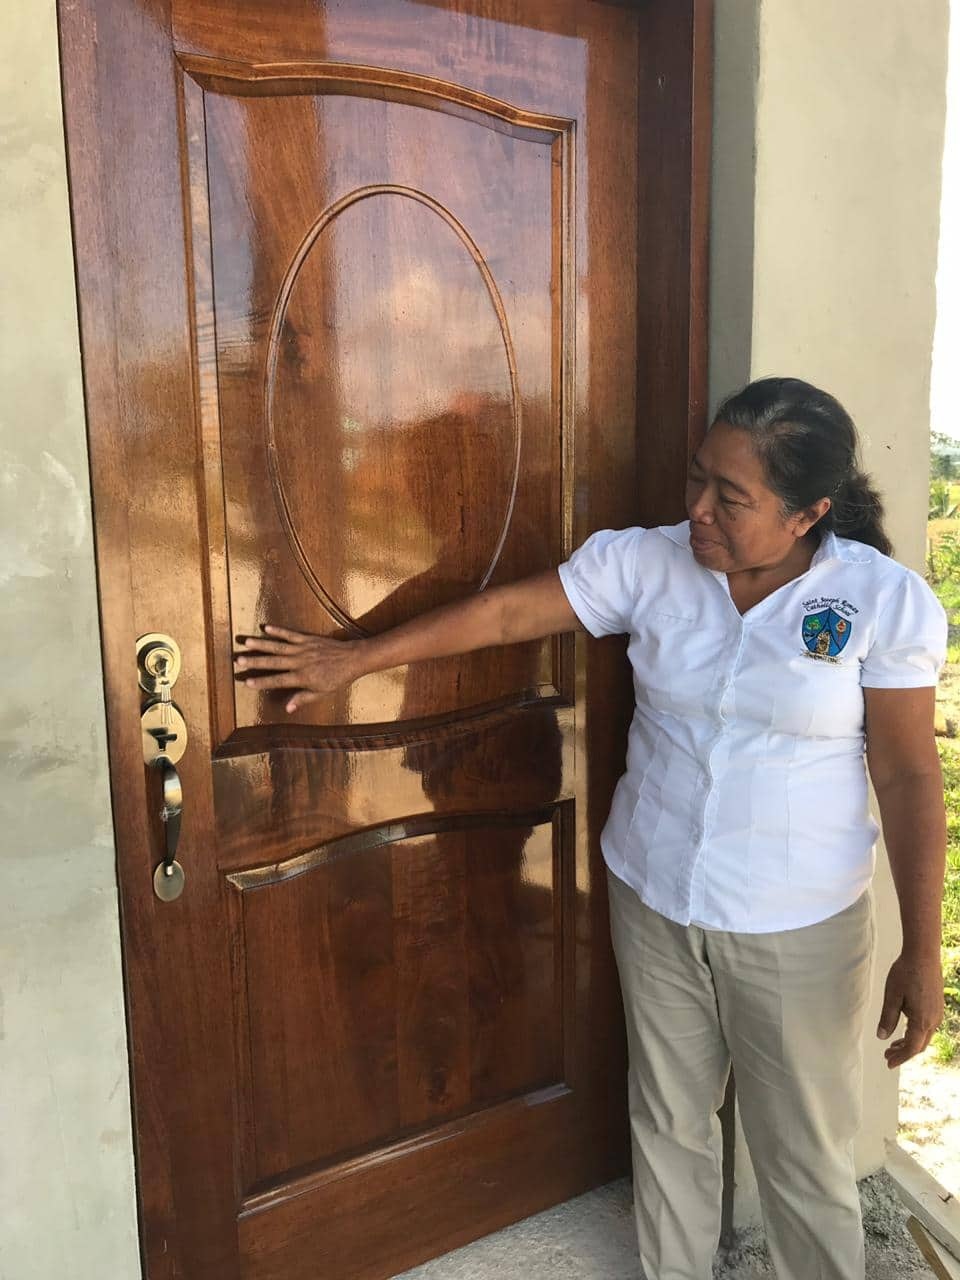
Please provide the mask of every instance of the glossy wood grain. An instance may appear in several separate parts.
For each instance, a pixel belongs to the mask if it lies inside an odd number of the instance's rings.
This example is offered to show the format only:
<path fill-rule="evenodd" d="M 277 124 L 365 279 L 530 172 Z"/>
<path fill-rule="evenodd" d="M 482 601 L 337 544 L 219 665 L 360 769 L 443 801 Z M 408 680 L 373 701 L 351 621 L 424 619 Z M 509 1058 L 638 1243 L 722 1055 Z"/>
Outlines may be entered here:
<path fill-rule="evenodd" d="M 184 59 L 184 104 L 194 252 L 210 265 L 194 275 L 198 364 L 215 371 L 217 394 L 202 405 L 210 480 L 226 521 L 211 527 L 210 575 L 219 578 L 216 653 L 267 616 L 322 634 L 360 634 L 390 626 L 435 604 L 545 568 L 562 559 L 571 498 L 560 461 L 570 435 L 571 407 L 562 394 L 572 317 L 572 121 L 526 113 L 425 77 L 353 75 L 341 66 L 253 67 L 194 57 Z M 487 704 L 555 695 L 563 680 L 548 642 L 370 677 L 299 719 L 344 727 L 395 723 Z M 224 742 L 239 728 L 284 720 L 282 696 L 235 693 L 230 668 L 220 665 L 217 696 Z"/>
<path fill-rule="evenodd" d="M 620 768 L 632 700 L 621 640 L 556 639 L 376 675 L 289 718 L 278 699 L 233 683 L 233 637 L 274 619 L 330 635 L 374 631 L 430 606 L 557 563 L 593 529 L 679 515 L 679 478 L 702 421 L 708 4 L 691 1 L 614 5 L 585 0 L 60 0 L 64 87 L 93 486 L 136 1123 L 141 1225 L 148 1280 L 374 1280 L 612 1177 L 627 1165 L 622 1036 L 598 838 Z M 160 905 L 151 889 L 162 838 L 140 752 L 134 639 L 156 629 L 172 633 L 184 651 L 176 697 L 192 734 L 184 759 L 183 898 Z"/>
<path fill-rule="evenodd" d="M 426 819 L 365 831 L 280 864 L 266 877 L 255 871 L 233 875 L 236 945 L 243 948 L 245 981 L 238 993 L 250 1060 L 250 1132 L 257 1136 L 248 1153 L 248 1193 L 299 1170 L 321 1169 L 512 1097 L 563 1083 L 562 1020 L 562 885 L 558 882 L 566 857 L 560 811 L 499 818 Z"/>

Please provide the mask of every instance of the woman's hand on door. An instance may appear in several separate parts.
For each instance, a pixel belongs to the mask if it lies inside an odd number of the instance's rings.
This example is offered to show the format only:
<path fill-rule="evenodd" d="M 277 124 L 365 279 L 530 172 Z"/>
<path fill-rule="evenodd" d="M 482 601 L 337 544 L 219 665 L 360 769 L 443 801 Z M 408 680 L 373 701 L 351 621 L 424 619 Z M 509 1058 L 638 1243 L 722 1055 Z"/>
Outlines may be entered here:
<path fill-rule="evenodd" d="M 568 600 L 555 569 L 507 585 L 486 590 L 461 601 L 437 608 L 381 634 L 361 639 L 332 639 L 265 623 L 263 636 L 245 637 L 235 658 L 235 674 L 256 690 L 296 689 L 285 708 L 290 713 L 365 675 L 416 661 L 461 654 L 488 647 L 515 643 L 582 628 Z"/>
<path fill-rule="evenodd" d="M 364 673 L 358 654 L 359 641 L 353 640 L 338 640 L 301 632 L 267 623 L 264 627 L 265 635 L 246 637 L 240 641 L 241 652 L 234 661 L 236 675 L 249 687 L 263 690 L 294 688 L 298 691 L 287 701 L 286 710 L 292 712 L 351 682 Z"/>

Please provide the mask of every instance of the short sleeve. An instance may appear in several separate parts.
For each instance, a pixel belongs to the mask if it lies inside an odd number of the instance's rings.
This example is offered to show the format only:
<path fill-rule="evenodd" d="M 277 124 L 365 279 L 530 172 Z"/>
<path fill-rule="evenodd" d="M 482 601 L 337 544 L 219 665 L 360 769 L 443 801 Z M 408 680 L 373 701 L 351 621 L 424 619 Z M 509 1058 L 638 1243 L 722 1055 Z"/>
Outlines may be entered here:
<path fill-rule="evenodd" d="M 906 571 L 903 581 L 887 603 L 878 621 L 876 636 L 861 666 L 861 686 L 872 688 L 912 688 L 936 685 L 940 669 L 946 657 L 947 625 L 945 613 L 933 592 L 915 572 Z"/>
<path fill-rule="evenodd" d="M 640 527 L 620 531 L 604 530 L 590 536 L 568 561 L 559 566 L 558 573 L 571 606 L 584 627 L 595 637 L 629 632 L 633 613 L 640 591 L 637 570 L 637 552 L 639 541 L 646 531 Z"/>

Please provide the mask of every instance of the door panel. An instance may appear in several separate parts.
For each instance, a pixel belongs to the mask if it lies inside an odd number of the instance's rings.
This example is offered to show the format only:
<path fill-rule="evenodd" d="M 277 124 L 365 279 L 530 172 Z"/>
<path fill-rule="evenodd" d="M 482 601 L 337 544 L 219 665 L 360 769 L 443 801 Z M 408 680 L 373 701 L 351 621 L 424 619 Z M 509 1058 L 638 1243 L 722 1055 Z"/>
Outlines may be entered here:
<path fill-rule="evenodd" d="M 235 946 L 244 959 L 239 991 L 251 1070 L 246 1102 L 256 1140 L 248 1176 L 251 1191 L 297 1169 L 326 1167 L 381 1144 L 516 1096 L 563 1083 L 561 891 L 556 881 L 564 862 L 562 814 L 546 812 L 505 818 L 495 827 L 489 818 L 453 820 L 435 832 L 436 818 L 405 824 L 406 832 L 377 829 L 341 839 L 271 870 L 242 872 L 229 878 L 241 897 L 236 905 Z"/>
<path fill-rule="evenodd" d="M 223 537 L 210 546 L 211 580 L 219 575 L 224 634 L 212 636 L 216 652 L 229 654 L 230 638 L 279 613 L 310 619 L 310 628 L 330 635 L 381 630 L 438 603 L 548 567 L 562 555 L 565 501 L 562 456 L 570 446 L 570 406 L 562 394 L 562 355 L 573 335 L 571 217 L 573 121 L 528 115 L 424 77 L 310 73 L 310 67 L 243 68 L 187 57 L 182 78 L 196 281 L 193 303 L 200 365 L 216 376 L 202 409 L 210 472 L 206 493 L 225 511 Z M 456 710 L 559 694 L 553 642 L 545 641 L 371 676 L 299 716 L 300 724 L 368 727 L 445 716 Z M 220 661 L 222 741 L 283 715 L 282 700 L 238 688 L 234 702 L 231 667 Z"/>
<path fill-rule="evenodd" d="M 281 697 L 234 684 L 232 642 L 269 619 L 334 637 L 373 633 L 424 609 L 556 564 L 594 528 L 679 517 L 680 476 L 699 429 L 704 365 L 702 299 L 707 3 L 498 0 L 61 0 L 63 74 L 96 528 L 145 1263 L 149 1280 L 355 1280 L 385 1277 L 615 1175 L 627 1166 L 622 1027 L 609 944 L 599 834 L 620 768 L 632 700 L 622 642 L 559 638 L 381 673 L 288 717 Z M 185 894 L 170 904 L 153 896 L 152 871 L 162 855 L 158 778 L 142 764 L 134 640 L 146 631 L 168 631 L 183 647 L 176 697 L 191 734 L 183 761 Z"/>

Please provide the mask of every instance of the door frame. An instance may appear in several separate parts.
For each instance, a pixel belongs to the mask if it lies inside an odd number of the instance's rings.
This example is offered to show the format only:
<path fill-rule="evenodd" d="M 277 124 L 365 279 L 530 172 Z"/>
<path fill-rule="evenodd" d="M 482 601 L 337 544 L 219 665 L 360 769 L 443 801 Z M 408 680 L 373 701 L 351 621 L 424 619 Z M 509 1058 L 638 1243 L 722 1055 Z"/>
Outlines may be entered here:
<path fill-rule="evenodd" d="M 683 518 L 683 485 L 687 464 L 706 428 L 708 321 L 707 315 L 713 52 L 713 0 L 579 0 L 637 8 L 642 46 L 648 51 L 638 88 L 643 163 L 639 169 L 638 202 L 644 234 L 638 245 L 638 349 L 658 349 L 651 376 L 637 381 L 637 419 L 652 466 L 637 466 L 637 510 L 647 524 L 668 523 Z M 76 270 L 84 400 L 89 456 L 109 754 L 112 766 L 139 746 L 138 702 L 130 642 L 134 629 L 128 596 L 132 567 L 124 527 L 124 491 L 134 479 L 113 473 L 109 445 L 124 432 L 132 406 L 124 401 L 121 383 L 139 353 L 117 342 L 126 278 L 113 254 L 113 227 L 129 215 L 109 180 L 110 169 L 123 161 L 121 144 L 109 156 L 101 149 L 112 125 L 107 89 L 116 68 L 142 40 L 162 59 L 170 0 L 128 0 L 123 21 L 97 21 L 118 0 L 58 0 L 58 23 L 71 221 Z M 131 892 L 130 881 L 143 876 L 143 862 L 154 839 L 148 826 L 143 795 L 121 785 L 122 769 L 111 767 L 111 798 L 114 823 L 141 1257 L 146 1276 L 145 1213 L 176 1230 L 175 1198 L 160 1101 L 151 1095 L 150 1080 L 163 1057 L 162 1028 L 142 1019 L 134 1034 L 130 1019 L 130 1001 L 144 1003 L 149 982 L 166 978 L 150 971 L 134 942 L 142 926 L 143 900 Z"/>

